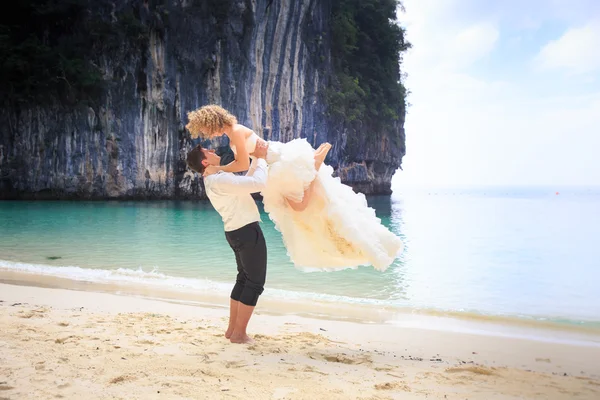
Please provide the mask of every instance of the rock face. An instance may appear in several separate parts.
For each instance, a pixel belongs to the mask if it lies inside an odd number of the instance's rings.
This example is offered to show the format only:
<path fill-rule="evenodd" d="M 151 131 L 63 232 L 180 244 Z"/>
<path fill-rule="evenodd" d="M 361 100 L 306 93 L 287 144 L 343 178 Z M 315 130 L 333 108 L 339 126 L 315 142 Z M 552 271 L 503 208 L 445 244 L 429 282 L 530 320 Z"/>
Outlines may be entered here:
<path fill-rule="evenodd" d="M 236 115 L 240 123 L 249 126 L 266 139 L 286 141 L 302 136 L 315 146 L 325 141 L 334 144 L 326 163 L 333 165 L 343 182 L 366 194 L 390 193 L 391 177 L 400 166 L 404 151 L 403 117 L 397 124 L 397 132 L 374 143 L 366 144 L 349 159 L 345 150 L 349 135 L 343 124 L 329 119 L 323 91 L 332 75 L 330 51 L 330 0 L 222 0 L 214 1 L 170 0 L 157 5 L 150 1 L 114 0 L 109 15 L 105 8 L 90 10 L 107 18 L 122 9 L 132 9 L 139 22 L 148 28 L 147 40 L 119 43 L 113 52 L 96 56 L 96 61 L 109 85 L 101 100 L 90 104 L 67 105 L 57 100 L 43 106 L 15 107 L 3 106 L 0 110 L 0 198 L 148 199 L 160 198 L 179 199 L 204 197 L 202 180 L 185 168 L 185 155 L 194 144 L 184 127 L 187 122 L 187 112 L 209 103 L 219 103 Z"/>

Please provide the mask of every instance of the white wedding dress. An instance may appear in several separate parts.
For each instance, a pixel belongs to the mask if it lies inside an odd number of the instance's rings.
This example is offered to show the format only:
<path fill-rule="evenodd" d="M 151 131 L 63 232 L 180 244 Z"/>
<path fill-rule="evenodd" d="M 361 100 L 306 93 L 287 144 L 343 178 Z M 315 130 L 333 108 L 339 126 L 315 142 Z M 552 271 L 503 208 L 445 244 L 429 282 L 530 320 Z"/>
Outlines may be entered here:
<path fill-rule="evenodd" d="M 285 143 L 270 141 L 266 159 L 268 166 L 268 175 L 266 189 L 261 192 L 265 210 L 281 234 L 290 259 L 298 269 L 306 271 L 316 270 L 333 271 L 369 265 L 380 271 L 386 270 L 404 249 L 402 240 L 383 225 L 373 209 L 368 206 L 365 196 L 355 192 L 333 175 L 333 167 L 323 164 L 317 172 L 314 165 L 314 148 L 304 139 L 295 139 Z M 317 180 L 314 194 L 305 210 L 301 212 L 293 211 L 286 202 L 285 197 L 298 201 L 302 200 L 304 192 L 316 176 Z M 245 142 L 249 154 L 254 151 L 258 136 L 254 132 Z"/>

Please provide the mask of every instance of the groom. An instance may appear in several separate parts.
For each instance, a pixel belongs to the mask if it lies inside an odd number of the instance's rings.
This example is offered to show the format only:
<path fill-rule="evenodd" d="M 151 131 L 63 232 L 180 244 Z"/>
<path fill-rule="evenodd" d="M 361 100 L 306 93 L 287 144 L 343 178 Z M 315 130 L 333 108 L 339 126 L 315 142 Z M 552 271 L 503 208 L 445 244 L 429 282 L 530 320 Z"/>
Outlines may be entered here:
<path fill-rule="evenodd" d="M 229 325 L 225 335 L 232 343 L 252 343 L 253 341 L 246 333 L 247 326 L 258 300 L 264 289 L 267 265 L 267 251 L 265 239 L 259 223 L 261 221 L 259 211 L 251 194 L 262 191 L 267 181 L 266 146 L 257 145 L 251 165 L 245 176 L 224 172 L 209 173 L 208 166 L 219 166 L 221 158 L 212 150 L 205 149 L 198 145 L 187 154 L 187 166 L 196 172 L 203 175 L 206 193 L 212 204 L 223 220 L 226 238 L 235 255 L 238 273 L 235 284 L 230 295 L 230 314 Z"/>
<path fill-rule="evenodd" d="M 253 341 L 246 333 L 247 325 L 259 298 L 263 291 L 266 278 L 267 258 L 266 244 L 260 225 L 260 214 L 251 194 L 262 191 L 265 187 L 267 179 L 267 165 L 265 159 L 267 152 L 267 144 L 258 144 L 253 154 L 257 158 L 252 161 L 249 169 L 245 176 L 224 172 L 209 173 L 208 165 L 219 166 L 221 159 L 213 150 L 205 149 L 198 145 L 188 153 L 186 162 L 189 168 L 203 175 L 206 192 L 213 206 L 223 219 L 226 238 L 235 255 L 238 272 L 237 279 L 230 296 L 230 314 L 229 325 L 225 335 L 232 343 L 252 343 Z M 315 168 L 319 170 L 324 161 L 331 146 L 329 143 L 324 143 L 314 152 Z M 291 208 L 298 211 L 305 208 L 309 193 L 306 192 L 301 204 Z"/>

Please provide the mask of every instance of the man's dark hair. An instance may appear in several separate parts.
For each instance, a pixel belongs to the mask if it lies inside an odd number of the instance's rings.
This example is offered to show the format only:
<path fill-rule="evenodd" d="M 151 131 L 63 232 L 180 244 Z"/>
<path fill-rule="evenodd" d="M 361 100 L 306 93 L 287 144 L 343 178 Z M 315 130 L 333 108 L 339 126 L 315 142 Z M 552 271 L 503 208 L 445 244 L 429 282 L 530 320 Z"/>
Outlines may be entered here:
<path fill-rule="evenodd" d="M 192 149 L 187 155 L 186 162 L 189 168 L 198 173 L 202 175 L 204 173 L 205 167 L 202 162 L 206 157 L 204 153 L 201 145 L 198 145 Z"/>

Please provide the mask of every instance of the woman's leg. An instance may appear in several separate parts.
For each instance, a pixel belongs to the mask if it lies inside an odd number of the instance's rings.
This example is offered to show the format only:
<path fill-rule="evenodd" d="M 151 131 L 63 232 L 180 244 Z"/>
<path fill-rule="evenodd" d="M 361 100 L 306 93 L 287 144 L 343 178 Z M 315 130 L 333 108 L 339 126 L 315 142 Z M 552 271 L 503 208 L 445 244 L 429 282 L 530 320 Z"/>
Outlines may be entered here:
<path fill-rule="evenodd" d="M 315 178 L 311 183 L 304 193 L 302 201 L 298 202 L 291 200 L 287 197 L 286 199 L 291 208 L 296 211 L 304 211 L 310 202 L 312 196 L 314 192 L 314 188 L 315 184 L 317 178 Z M 327 143 L 322 143 L 319 147 L 315 152 L 315 167 L 318 172 L 325 159 L 328 153 L 331 148 L 331 144 Z"/>

